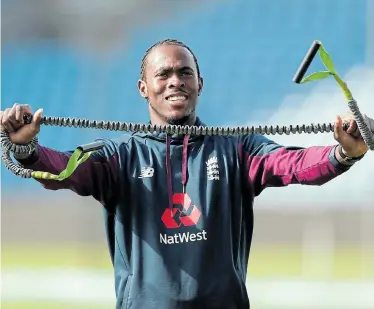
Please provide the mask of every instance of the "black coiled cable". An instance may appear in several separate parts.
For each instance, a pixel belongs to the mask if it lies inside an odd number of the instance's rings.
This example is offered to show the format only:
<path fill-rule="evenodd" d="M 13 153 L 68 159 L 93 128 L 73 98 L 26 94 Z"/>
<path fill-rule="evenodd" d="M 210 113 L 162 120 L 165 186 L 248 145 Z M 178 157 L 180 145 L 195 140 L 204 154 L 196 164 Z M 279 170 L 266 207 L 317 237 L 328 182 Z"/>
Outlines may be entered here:
<path fill-rule="evenodd" d="M 55 117 L 43 116 L 40 123 L 47 126 L 53 126 L 68 127 L 97 129 L 113 131 L 125 131 L 151 133 L 162 133 L 182 135 L 192 135 L 196 136 L 205 135 L 212 136 L 216 135 L 220 136 L 258 134 L 264 135 L 301 134 L 306 133 L 311 134 L 334 132 L 334 124 L 330 123 L 302 125 L 274 126 L 270 125 L 260 126 L 217 127 L 212 126 L 208 127 L 202 126 L 158 125 L 139 123 L 109 121 L 91 120 L 79 118 L 65 117 Z M 14 145 L 10 140 L 7 132 L 1 132 L 2 160 L 7 169 L 16 175 L 25 178 L 31 178 L 32 170 L 24 168 L 14 163 L 11 158 L 10 153 L 21 154 L 30 153 L 37 144 L 36 138 L 27 145 Z M 25 116 L 25 123 L 30 123 L 33 116 Z M 345 123 L 344 127 L 345 131 L 349 125 Z"/>
<path fill-rule="evenodd" d="M 164 133 L 182 135 L 218 135 L 222 136 L 233 135 L 259 134 L 264 135 L 280 135 L 284 134 L 288 135 L 292 134 L 313 133 L 322 133 L 334 131 L 334 124 L 330 123 L 304 125 L 274 126 L 269 125 L 261 126 L 221 127 L 188 126 L 172 125 L 166 125 L 162 126 L 149 124 L 132 123 L 122 122 L 89 120 L 80 118 L 62 117 L 42 117 L 41 123 L 48 126 L 55 126 L 81 128 L 87 128 L 114 131 L 125 131 L 151 133 Z"/>

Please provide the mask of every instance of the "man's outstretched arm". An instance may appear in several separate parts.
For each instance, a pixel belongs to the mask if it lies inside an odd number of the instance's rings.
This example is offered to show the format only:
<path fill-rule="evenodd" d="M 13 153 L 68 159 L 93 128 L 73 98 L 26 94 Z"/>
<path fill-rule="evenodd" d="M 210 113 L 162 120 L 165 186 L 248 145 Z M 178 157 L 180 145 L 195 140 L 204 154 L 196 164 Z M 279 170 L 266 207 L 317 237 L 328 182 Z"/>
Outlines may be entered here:
<path fill-rule="evenodd" d="M 344 156 L 359 158 L 367 151 L 367 146 L 360 137 L 356 138 L 350 135 L 356 128 L 355 122 L 348 119 L 350 126 L 346 133 L 342 127 L 342 121 L 339 117 L 336 122 L 334 136 L 339 143 L 338 145 L 326 146 L 317 146 L 305 148 L 297 147 L 284 147 L 262 136 L 248 136 L 243 143 L 243 154 L 246 170 L 249 180 L 253 187 L 255 196 L 260 194 L 265 187 L 277 187 L 286 186 L 290 184 L 321 185 L 335 178 L 339 175 L 347 171 L 353 164 L 345 161 Z"/>
<path fill-rule="evenodd" d="M 52 190 L 65 189 L 69 189 L 82 196 L 92 196 L 99 201 L 103 203 L 113 197 L 118 181 L 119 174 L 118 170 L 119 166 L 119 147 L 113 142 L 108 140 L 104 140 L 104 148 L 93 154 L 83 163 L 79 165 L 73 174 L 68 178 L 62 181 L 50 180 L 38 180 L 46 188 Z M 0 129 L 8 132 L 11 141 L 16 144 L 27 144 L 39 133 L 42 114 L 42 109 L 39 109 L 34 115 L 29 105 L 15 104 L 12 107 L 0 112 Z M 17 157 L 16 159 L 26 168 L 58 174 L 65 169 L 72 153 L 73 152 L 61 152 L 45 147 L 38 145 L 32 155 L 27 157 Z M 24 120 L 24 115 L 33 115 L 31 123 L 26 124 Z"/>
<path fill-rule="evenodd" d="M 80 164 L 71 176 L 61 181 L 51 180 L 35 179 L 39 182 L 47 189 L 52 190 L 68 189 L 82 196 L 92 196 L 99 201 L 103 203 L 113 197 L 118 180 L 118 167 L 119 169 L 118 153 L 115 144 L 110 141 L 105 141 L 104 148 L 94 153 L 84 162 Z M 44 171 L 57 175 L 65 169 L 73 151 L 62 152 L 38 145 L 36 151 L 29 157 L 24 159 L 20 158 L 16 158 L 19 163 L 24 167 L 39 171 Z"/>

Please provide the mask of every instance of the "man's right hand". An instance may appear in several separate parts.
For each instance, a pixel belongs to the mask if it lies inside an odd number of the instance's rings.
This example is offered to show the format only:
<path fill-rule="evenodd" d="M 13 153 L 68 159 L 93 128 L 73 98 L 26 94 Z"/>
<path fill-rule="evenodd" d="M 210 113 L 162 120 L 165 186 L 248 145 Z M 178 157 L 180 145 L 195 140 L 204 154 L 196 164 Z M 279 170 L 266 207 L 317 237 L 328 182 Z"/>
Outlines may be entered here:
<path fill-rule="evenodd" d="M 41 109 L 37 110 L 34 115 L 29 105 L 19 104 L 14 104 L 12 108 L 5 109 L 4 111 L 0 111 L 0 127 L 1 131 L 7 131 L 12 142 L 20 145 L 29 143 L 40 131 L 40 126 L 42 115 L 43 110 Z M 25 124 L 24 119 L 24 115 L 32 115 L 33 117 L 31 124 Z"/>

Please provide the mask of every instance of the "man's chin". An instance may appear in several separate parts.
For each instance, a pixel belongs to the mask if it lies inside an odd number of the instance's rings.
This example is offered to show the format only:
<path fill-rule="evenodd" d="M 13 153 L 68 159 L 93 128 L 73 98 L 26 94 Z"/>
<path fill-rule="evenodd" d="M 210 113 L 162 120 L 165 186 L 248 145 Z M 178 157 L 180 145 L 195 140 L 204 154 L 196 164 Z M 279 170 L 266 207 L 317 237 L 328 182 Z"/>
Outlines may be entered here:
<path fill-rule="evenodd" d="M 190 115 L 186 115 L 182 116 L 176 116 L 168 117 L 167 119 L 167 123 L 171 125 L 184 125 L 188 123 L 189 123 Z"/>

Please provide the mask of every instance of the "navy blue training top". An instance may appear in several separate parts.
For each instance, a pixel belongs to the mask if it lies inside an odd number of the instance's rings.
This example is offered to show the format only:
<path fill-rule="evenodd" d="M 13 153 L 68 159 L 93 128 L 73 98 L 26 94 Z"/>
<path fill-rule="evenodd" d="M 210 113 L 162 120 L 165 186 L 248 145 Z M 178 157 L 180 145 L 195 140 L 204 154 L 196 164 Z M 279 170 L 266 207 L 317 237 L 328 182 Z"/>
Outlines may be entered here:
<path fill-rule="evenodd" d="M 246 309 L 250 307 L 245 284 L 248 260 L 251 245 L 253 225 L 253 201 L 265 187 L 279 187 L 291 184 L 322 185 L 350 168 L 339 163 L 334 156 L 335 146 L 301 148 L 297 147 L 284 147 L 260 135 L 226 136 L 184 136 L 150 133 L 135 133 L 121 136 L 116 139 L 102 139 L 106 146 L 94 154 L 77 168 L 73 175 L 64 181 L 38 180 L 45 188 L 50 190 L 69 189 L 82 196 L 92 196 L 103 205 L 107 238 L 115 275 L 116 309 L 185 309 L 189 308 L 226 309 Z M 28 159 L 19 161 L 25 167 L 57 174 L 64 170 L 72 152 L 60 152 L 39 145 L 37 151 Z M 204 125 L 198 119 L 196 125 Z"/>

